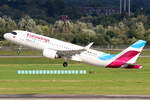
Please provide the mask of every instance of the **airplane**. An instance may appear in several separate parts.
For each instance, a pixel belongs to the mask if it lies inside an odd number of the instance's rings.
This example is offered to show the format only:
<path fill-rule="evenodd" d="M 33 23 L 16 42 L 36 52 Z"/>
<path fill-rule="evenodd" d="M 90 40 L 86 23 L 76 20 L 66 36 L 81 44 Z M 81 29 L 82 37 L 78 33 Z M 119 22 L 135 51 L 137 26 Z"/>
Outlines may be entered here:
<path fill-rule="evenodd" d="M 140 69 L 143 67 L 140 65 L 135 63 L 140 54 L 146 44 L 146 41 L 142 40 L 139 40 L 130 46 L 126 49 L 122 51 L 122 52 L 115 55 L 110 54 L 95 50 L 89 48 L 93 45 L 93 42 L 86 46 L 85 47 L 77 45 L 59 40 L 52 38 L 44 36 L 30 32 L 26 31 L 18 30 L 14 30 L 13 32 L 7 33 L 4 34 L 4 38 L 9 41 L 19 45 L 28 47 L 43 51 L 42 52 L 44 57 L 54 59 L 63 58 L 64 60 L 63 66 L 66 67 L 68 66 L 67 60 L 71 60 L 79 62 L 81 62 L 92 65 L 97 66 L 108 68 L 117 68 L 136 69 Z"/>

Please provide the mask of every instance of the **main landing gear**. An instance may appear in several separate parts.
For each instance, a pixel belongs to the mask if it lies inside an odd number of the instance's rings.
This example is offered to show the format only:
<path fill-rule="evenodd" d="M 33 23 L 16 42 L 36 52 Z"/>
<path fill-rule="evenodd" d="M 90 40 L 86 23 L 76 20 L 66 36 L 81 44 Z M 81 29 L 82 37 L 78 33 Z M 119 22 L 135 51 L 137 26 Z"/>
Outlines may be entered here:
<path fill-rule="evenodd" d="M 64 67 L 67 67 L 68 65 L 67 61 L 66 63 L 65 61 L 63 64 Z"/>
<path fill-rule="evenodd" d="M 20 46 L 17 51 L 18 56 L 19 56 L 21 52 L 22 46 Z"/>

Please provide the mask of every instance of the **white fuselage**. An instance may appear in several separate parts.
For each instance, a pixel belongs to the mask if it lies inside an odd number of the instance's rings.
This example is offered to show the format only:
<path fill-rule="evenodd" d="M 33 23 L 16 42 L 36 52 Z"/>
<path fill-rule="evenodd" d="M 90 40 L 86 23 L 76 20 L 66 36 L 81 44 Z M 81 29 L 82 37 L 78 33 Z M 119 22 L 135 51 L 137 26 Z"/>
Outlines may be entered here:
<path fill-rule="evenodd" d="M 44 36 L 29 32 L 17 30 L 10 33 L 6 33 L 4 34 L 4 38 L 14 43 L 32 48 L 34 48 L 43 52 L 43 56 L 49 58 L 53 59 L 60 58 L 64 58 L 65 61 L 68 60 L 72 60 L 81 62 L 97 66 L 103 66 L 107 68 L 131 68 L 138 69 L 142 68 L 142 66 L 135 63 L 140 54 L 146 44 L 146 41 L 142 40 L 139 40 L 120 53 L 115 55 L 113 55 L 105 53 L 91 49 L 89 49 L 93 43 L 90 43 L 88 46 L 84 47 L 76 45 L 66 42 Z M 66 66 L 64 61 L 63 67 L 64 66 L 65 67 Z"/>
<path fill-rule="evenodd" d="M 33 33 L 25 31 L 20 31 L 18 30 L 14 32 L 17 32 L 17 35 L 15 36 L 11 35 L 13 34 L 7 33 L 4 35 L 5 39 L 6 39 L 14 43 L 25 46 L 32 48 L 36 48 L 35 49 L 43 51 L 46 47 L 47 48 L 54 50 L 64 50 L 62 51 L 66 50 L 67 51 L 72 50 L 76 50 L 83 49 L 84 47 L 76 45 L 66 42 L 55 39 Z M 78 61 L 98 66 L 105 66 L 111 62 L 102 61 L 98 58 L 104 53 L 102 52 L 100 52 L 95 50 L 89 49 L 89 50 L 82 52 L 84 53 L 74 55 L 70 60 Z"/>

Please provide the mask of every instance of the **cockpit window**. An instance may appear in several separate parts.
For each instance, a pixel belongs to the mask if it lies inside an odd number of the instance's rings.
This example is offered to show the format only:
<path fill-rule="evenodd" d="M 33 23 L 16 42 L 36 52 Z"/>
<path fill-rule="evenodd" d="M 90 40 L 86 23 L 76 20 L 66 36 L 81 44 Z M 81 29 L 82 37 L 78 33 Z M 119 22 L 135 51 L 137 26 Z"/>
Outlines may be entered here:
<path fill-rule="evenodd" d="M 17 33 L 16 32 L 12 32 L 13 35 L 17 35 Z"/>

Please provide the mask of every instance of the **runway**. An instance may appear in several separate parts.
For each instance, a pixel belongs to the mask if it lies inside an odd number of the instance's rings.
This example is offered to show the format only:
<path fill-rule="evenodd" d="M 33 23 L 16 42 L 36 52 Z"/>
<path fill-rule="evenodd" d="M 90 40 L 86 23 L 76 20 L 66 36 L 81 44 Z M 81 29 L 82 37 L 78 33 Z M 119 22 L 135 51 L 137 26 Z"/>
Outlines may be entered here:
<path fill-rule="evenodd" d="M 5 100 L 30 100 L 28 99 L 32 100 L 30 99 L 35 100 L 51 100 L 49 99 L 54 100 L 150 100 L 150 95 L 47 95 L 31 94 L 24 94 L 20 95 L 0 95 L 0 99 Z"/>

